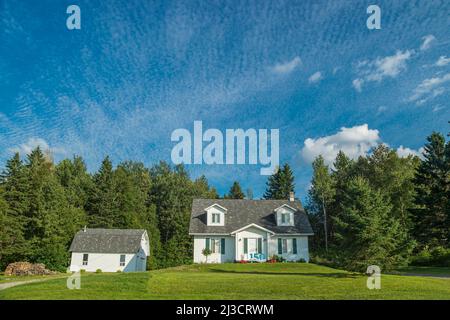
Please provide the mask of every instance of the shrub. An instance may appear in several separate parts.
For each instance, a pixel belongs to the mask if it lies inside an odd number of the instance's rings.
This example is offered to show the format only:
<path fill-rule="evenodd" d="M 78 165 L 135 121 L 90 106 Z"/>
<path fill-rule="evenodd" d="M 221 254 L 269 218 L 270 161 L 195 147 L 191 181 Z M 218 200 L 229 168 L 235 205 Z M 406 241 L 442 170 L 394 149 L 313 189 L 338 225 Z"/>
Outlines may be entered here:
<path fill-rule="evenodd" d="M 80 273 L 85 273 L 87 271 L 84 269 L 80 269 Z"/>
<path fill-rule="evenodd" d="M 303 258 L 299 258 L 301 259 L 297 260 L 298 263 L 306 263 L 306 260 Z"/>
<path fill-rule="evenodd" d="M 450 248 L 445 248 L 441 246 L 436 247 L 431 249 L 426 245 L 417 255 L 412 258 L 411 265 L 420 266 L 425 266 L 446 267 L 450 267 Z"/>
<path fill-rule="evenodd" d="M 115 271 L 118 273 L 122 273 L 122 270 L 118 269 L 120 270 Z"/>
<path fill-rule="evenodd" d="M 95 273 L 102 273 L 102 270 L 101 269 L 97 269 Z"/>

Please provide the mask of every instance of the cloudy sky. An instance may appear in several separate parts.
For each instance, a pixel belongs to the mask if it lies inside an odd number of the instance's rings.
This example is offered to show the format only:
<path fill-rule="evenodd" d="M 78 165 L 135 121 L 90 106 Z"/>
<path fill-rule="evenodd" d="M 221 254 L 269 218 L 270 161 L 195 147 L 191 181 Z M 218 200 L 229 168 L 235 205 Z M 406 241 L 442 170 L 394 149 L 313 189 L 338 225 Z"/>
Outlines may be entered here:
<path fill-rule="evenodd" d="M 338 150 L 343 150 L 353 158 L 366 153 L 381 141 L 398 150 L 401 155 L 420 152 L 426 137 L 434 130 L 448 133 L 450 116 L 450 1 L 376 1 L 381 8 L 381 30 L 367 30 L 367 7 L 374 1 L 263 1 L 168 1 L 128 0 L 124 1 L 62 0 L 0 0 L 0 165 L 17 150 L 24 155 L 37 145 L 51 150 L 57 160 L 77 154 L 84 156 L 90 171 L 95 171 L 106 154 L 110 155 L 116 164 L 129 158 L 150 165 L 160 160 L 170 161 L 172 131 L 178 128 L 192 129 L 194 120 L 202 120 L 204 128 L 280 129 L 280 162 L 290 162 L 296 175 L 297 195 L 305 197 L 311 173 L 310 162 L 320 153 L 331 163 Z M 189 165 L 193 177 L 204 174 L 223 194 L 235 178 L 246 188 L 252 188 L 257 197 L 263 193 L 266 179 L 255 165 Z M 81 30 L 66 29 L 66 7 L 76 3 L 81 9 Z"/>

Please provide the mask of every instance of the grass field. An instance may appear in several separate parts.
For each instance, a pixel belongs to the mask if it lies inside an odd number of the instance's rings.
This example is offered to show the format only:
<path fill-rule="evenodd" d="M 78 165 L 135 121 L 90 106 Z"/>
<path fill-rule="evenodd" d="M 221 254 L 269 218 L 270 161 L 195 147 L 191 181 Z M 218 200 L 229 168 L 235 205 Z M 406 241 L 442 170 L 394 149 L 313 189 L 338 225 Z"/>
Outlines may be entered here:
<path fill-rule="evenodd" d="M 420 274 L 438 276 L 445 276 L 450 277 L 450 267 L 426 267 L 408 266 L 410 267 L 406 267 L 396 270 L 401 274 Z"/>
<path fill-rule="evenodd" d="M 0 299 L 249 299 L 253 300 L 264 299 L 450 299 L 450 279 L 441 279 L 395 275 L 382 275 L 380 290 L 369 290 L 366 286 L 367 276 L 356 274 L 313 264 L 289 263 L 278 264 L 233 264 L 211 265 L 193 265 L 141 273 L 85 274 L 81 275 L 81 290 L 67 290 L 65 279 L 52 279 L 44 282 L 27 284 L 0 291 Z"/>

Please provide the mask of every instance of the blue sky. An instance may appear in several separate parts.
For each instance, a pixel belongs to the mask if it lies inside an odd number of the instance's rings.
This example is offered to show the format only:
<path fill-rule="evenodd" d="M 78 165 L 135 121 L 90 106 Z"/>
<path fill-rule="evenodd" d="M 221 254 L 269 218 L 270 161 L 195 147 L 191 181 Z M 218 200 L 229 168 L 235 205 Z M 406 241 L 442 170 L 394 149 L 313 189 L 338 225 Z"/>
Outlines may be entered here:
<path fill-rule="evenodd" d="M 223 1 L 157 1 L 137 0 L 113 1 L 0 0 L 0 160 L 2 164 L 17 149 L 24 154 L 33 146 L 40 145 L 51 150 L 57 160 L 77 154 L 82 155 L 91 171 L 95 171 L 106 154 L 116 163 L 129 159 L 150 165 L 160 160 L 170 161 L 172 131 L 178 128 L 192 129 L 194 120 L 202 120 L 204 128 L 280 129 L 280 160 L 291 164 L 295 172 L 298 196 L 305 197 L 311 173 L 310 160 L 321 153 L 329 162 L 340 148 L 355 157 L 366 152 L 377 143 L 382 142 L 399 149 L 400 154 L 417 153 L 432 130 L 448 133 L 450 78 L 450 1 L 444 1 Z M 263 193 L 266 179 L 255 165 L 189 165 L 188 169 L 194 177 L 203 173 L 222 194 L 236 178 L 244 188 L 252 188 L 256 197 Z M 69 31 L 66 27 L 66 7 L 76 3 L 81 9 L 81 30 Z M 377 3 L 381 9 L 381 30 L 367 30 L 366 23 L 368 5 Z"/>

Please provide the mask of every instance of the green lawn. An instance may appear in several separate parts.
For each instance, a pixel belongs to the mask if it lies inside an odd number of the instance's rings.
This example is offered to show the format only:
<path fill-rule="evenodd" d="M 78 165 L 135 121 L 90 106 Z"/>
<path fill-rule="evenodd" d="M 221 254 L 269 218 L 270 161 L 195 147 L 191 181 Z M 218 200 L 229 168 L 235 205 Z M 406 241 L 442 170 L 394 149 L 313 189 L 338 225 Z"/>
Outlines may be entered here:
<path fill-rule="evenodd" d="M 395 275 L 382 275 L 380 290 L 369 290 L 366 286 L 366 276 L 311 264 L 291 263 L 282 263 L 278 264 L 234 264 L 212 265 L 193 265 L 141 273 L 95 274 L 83 274 L 81 278 L 81 290 L 67 290 L 65 279 L 53 279 L 45 282 L 28 284 L 0 291 L 0 299 L 250 299 L 254 300 L 263 299 L 450 299 L 450 279 L 440 279 Z"/>
<path fill-rule="evenodd" d="M 445 276 L 450 277 L 450 267 L 426 267 L 411 266 L 407 267 L 401 268 L 396 271 L 400 273 L 401 274 L 413 274 L 422 275 L 420 274 L 426 275 L 441 276 Z"/>
<path fill-rule="evenodd" d="M 46 279 L 55 277 L 56 278 L 60 277 L 65 274 L 60 274 L 49 276 L 37 276 L 39 275 L 33 276 L 6 276 L 2 274 L 0 274 L 0 284 L 5 283 L 20 281 L 36 280 L 41 279 Z"/>

